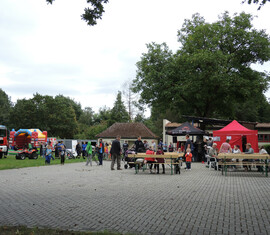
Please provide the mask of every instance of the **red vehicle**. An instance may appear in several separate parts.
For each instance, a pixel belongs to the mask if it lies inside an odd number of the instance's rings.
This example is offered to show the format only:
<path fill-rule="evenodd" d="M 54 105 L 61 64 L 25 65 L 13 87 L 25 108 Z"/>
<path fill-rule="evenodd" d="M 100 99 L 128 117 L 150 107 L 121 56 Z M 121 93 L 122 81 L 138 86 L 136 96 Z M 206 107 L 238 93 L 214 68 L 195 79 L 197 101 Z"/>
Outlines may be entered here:
<path fill-rule="evenodd" d="M 0 125 L 0 159 L 1 159 L 3 155 L 7 155 L 8 151 L 8 143 L 7 132 L 7 128 L 6 126 Z"/>
<path fill-rule="evenodd" d="M 30 150 L 26 149 L 23 149 L 19 150 L 18 154 L 16 155 L 16 159 L 23 160 L 25 160 L 26 156 L 27 157 L 30 159 L 36 159 L 38 158 L 37 149 L 34 148 Z"/>

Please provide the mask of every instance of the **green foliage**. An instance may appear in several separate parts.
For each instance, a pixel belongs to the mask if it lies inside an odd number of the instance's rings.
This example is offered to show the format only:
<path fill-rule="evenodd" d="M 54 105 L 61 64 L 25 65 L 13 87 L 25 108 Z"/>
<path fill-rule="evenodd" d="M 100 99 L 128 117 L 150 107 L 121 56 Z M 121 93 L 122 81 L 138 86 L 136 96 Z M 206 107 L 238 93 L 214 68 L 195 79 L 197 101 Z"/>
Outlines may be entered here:
<path fill-rule="evenodd" d="M 243 13 L 232 17 L 226 12 L 220 16 L 218 21 L 211 24 L 205 22 L 204 18 L 197 14 L 193 15 L 192 20 L 185 20 L 182 29 L 178 31 L 178 41 L 182 44 L 176 54 L 169 50 L 168 46 L 164 43 L 160 45 L 155 43 L 148 44 L 148 53 L 144 53 L 137 65 L 138 69 L 136 78 L 134 81 L 134 91 L 141 94 L 141 101 L 153 107 L 158 107 L 162 110 L 166 110 L 170 109 L 179 115 L 184 114 L 207 117 L 237 118 L 239 113 L 237 108 L 244 107 L 248 100 L 252 104 L 258 104 L 249 112 L 253 112 L 256 108 L 254 119 L 258 120 L 259 111 L 261 103 L 268 107 L 269 105 L 263 93 L 267 90 L 269 81 L 269 75 L 265 73 L 260 73 L 250 68 L 251 64 L 258 63 L 262 64 L 270 59 L 270 44 L 269 37 L 264 30 L 254 30 L 251 23 L 253 19 L 251 15 Z M 246 115 L 244 120 L 248 120 L 250 115 Z"/>
<path fill-rule="evenodd" d="M 10 113 L 12 106 L 12 104 L 10 98 L 0 87 L 0 105 L 1 109 L 0 116 L 0 125 L 10 126 L 9 125 L 9 121 Z"/>
<path fill-rule="evenodd" d="M 109 126 L 116 122 L 128 122 L 129 120 L 129 115 L 122 100 L 122 94 L 119 90 L 113 107 L 111 111 L 111 117 L 108 123 L 109 125 Z"/>
<path fill-rule="evenodd" d="M 262 6 L 266 4 L 266 2 L 270 2 L 270 0 L 243 0 L 243 3 L 247 2 L 249 4 L 253 4 L 251 3 L 258 4 L 259 2 L 259 5 L 258 10 L 260 10 Z"/>
<path fill-rule="evenodd" d="M 73 102 L 68 98 L 61 95 L 57 96 L 54 98 L 50 96 L 43 96 L 39 94 L 35 94 L 32 99 L 26 99 L 18 100 L 16 104 L 12 110 L 10 119 L 12 124 L 12 128 L 17 130 L 21 128 L 26 129 L 33 128 L 37 128 L 48 131 L 49 135 L 58 137 L 63 138 L 73 138 L 74 134 L 77 133 L 78 128 L 77 125 L 76 114 L 73 106 Z"/>
<path fill-rule="evenodd" d="M 108 3 L 108 0 L 87 0 L 87 3 L 91 4 L 91 8 L 88 7 L 84 9 L 84 13 L 81 16 L 82 19 L 86 21 L 88 25 L 93 26 L 97 24 L 97 20 L 100 19 L 102 19 L 102 15 L 105 11 L 104 10 L 104 4 Z M 48 4 L 49 3 L 52 4 L 54 0 L 46 0 Z"/>

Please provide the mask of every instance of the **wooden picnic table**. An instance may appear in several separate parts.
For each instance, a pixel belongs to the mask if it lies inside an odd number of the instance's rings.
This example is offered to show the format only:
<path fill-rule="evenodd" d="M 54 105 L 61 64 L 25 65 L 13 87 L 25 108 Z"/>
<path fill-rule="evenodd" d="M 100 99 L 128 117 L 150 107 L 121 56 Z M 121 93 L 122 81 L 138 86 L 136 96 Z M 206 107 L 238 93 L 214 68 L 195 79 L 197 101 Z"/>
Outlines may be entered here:
<path fill-rule="evenodd" d="M 219 155 L 218 153 L 217 159 L 221 160 L 219 164 L 222 166 L 222 176 L 225 170 L 225 177 L 227 174 L 227 167 L 230 166 L 235 166 L 239 165 L 244 166 L 242 165 L 249 166 L 252 164 L 255 164 L 256 166 L 260 166 L 264 168 L 266 177 L 268 177 L 268 173 L 269 161 L 268 161 L 270 158 L 269 154 L 260 154 L 256 153 L 252 154 L 247 154 L 243 153 L 239 154 L 227 153 L 220 153 Z M 257 160 L 256 162 L 242 161 L 247 159 L 248 160 Z M 232 159 L 241 160 L 241 162 L 236 162 L 232 161 Z"/>
<path fill-rule="evenodd" d="M 150 163 L 153 164 L 170 164 L 171 170 L 171 175 L 173 175 L 173 165 L 174 165 L 178 164 L 182 162 L 182 160 L 178 160 L 180 161 L 177 163 L 174 161 L 178 158 L 182 156 L 182 154 L 181 153 L 171 152 L 165 152 L 164 155 L 148 154 L 145 153 L 129 154 L 128 155 L 129 158 L 135 158 L 135 161 L 133 162 L 127 162 L 130 163 L 135 164 L 135 174 L 137 174 L 139 170 L 139 166 L 141 165 L 141 162 L 137 162 L 136 160 L 140 158 L 140 159 L 151 158 L 160 158 L 165 159 L 165 162 L 163 163 Z M 169 160 L 169 162 L 166 162 L 166 160 Z"/>

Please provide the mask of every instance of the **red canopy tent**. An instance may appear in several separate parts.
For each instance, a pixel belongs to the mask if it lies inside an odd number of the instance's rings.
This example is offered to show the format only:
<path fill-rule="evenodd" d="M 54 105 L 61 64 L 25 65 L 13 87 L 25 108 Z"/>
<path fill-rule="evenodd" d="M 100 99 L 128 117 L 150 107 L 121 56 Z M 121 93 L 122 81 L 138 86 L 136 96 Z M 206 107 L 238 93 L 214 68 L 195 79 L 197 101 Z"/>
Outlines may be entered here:
<path fill-rule="evenodd" d="M 233 149 L 234 145 L 238 145 L 240 146 L 240 150 L 243 151 L 243 147 L 244 149 L 246 143 L 250 143 L 255 152 L 258 152 L 258 131 L 256 130 L 250 130 L 240 124 L 235 120 L 223 128 L 219 130 L 215 131 L 213 131 L 213 136 L 218 148 L 220 148 L 221 144 L 227 140 L 225 139 L 230 139 L 230 144 Z"/>

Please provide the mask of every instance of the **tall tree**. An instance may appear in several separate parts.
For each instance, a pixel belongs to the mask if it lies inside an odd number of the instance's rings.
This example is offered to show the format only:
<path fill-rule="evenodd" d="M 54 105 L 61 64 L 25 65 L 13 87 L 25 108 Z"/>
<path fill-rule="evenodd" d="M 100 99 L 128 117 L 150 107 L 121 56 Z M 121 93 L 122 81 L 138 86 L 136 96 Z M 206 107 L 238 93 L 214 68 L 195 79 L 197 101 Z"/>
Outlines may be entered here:
<path fill-rule="evenodd" d="M 123 101 L 122 100 L 122 94 L 119 90 L 116 98 L 116 102 L 115 100 L 114 105 L 111 111 L 111 120 L 109 121 L 109 125 L 111 125 L 116 122 L 128 122 L 129 120 L 129 116 Z"/>
<path fill-rule="evenodd" d="M 268 89 L 269 75 L 266 73 L 261 73 L 252 69 L 251 65 L 255 63 L 260 63 L 262 64 L 270 59 L 270 42 L 269 37 L 264 30 L 258 30 L 254 29 L 251 23 L 254 18 L 249 14 L 243 13 L 230 17 L 227 11 L 220 16 L 218 21 L 211 24 L 205 22 L 204 18 L 197 14 L 193 15 L 192 20 L 185 20 L 182 29 L 178 31 L 178 39 L 181 44 L 180 49 L 175 53 L 169 50 L 168 46 L 164 43 L 160 45 L 155 43 L 148 44 L 148 53 L 143 54 L 142 58 L 137 64 L 138 69 L 136 78 L 134 81 L 134 92 L 141 92 L 141 98 L 145 103 L 165 109 L 170 108 L 178 111 L 184 114 L 188 114 L 205 117 L 207 116 L 231 118 L 237 118 L 236 105 L 234 104 L 243 105 L 248 100 L 253 100 L 262 95 Z"/>
<path fill-rule="evenodd" d="M 87 3 L 91 4 L 91 6 L 90 8 L 88 7 L 84 9 L 84 13 L 81 16 L 82 19 L 86 21 L 88 25 L 92 26 L 97 24 L 97 20 L 102 18 L 102 14 L 104 13 L 104 4 L 108 3 L 108 0 L 87 0 Z M 46 0 L 48 4 L 49 3 L 52 4 L 54 0 Z"/>
<path fill-rule="evenodd" d="M 0 88 L 0 105 L 1 109 L 0 116 L 0 125 L 4 125 L 9 126 L 10 122 L 9 123 L 11 109 L 12 107 L 12 103 L 9 96 Z"/>

